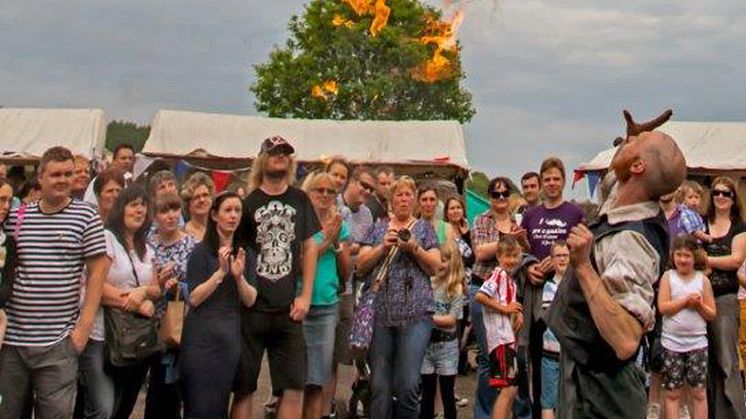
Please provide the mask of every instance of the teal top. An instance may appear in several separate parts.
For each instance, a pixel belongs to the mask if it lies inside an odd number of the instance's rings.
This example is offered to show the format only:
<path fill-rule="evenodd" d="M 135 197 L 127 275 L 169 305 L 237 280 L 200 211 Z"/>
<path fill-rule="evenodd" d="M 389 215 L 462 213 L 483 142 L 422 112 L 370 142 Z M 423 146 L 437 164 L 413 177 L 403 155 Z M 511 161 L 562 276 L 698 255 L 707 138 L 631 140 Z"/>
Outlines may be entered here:
<path fill-rule="evenodd" d="M 441 245 L 445 243 L 446 241 L 446 222 L 443 220 L 438 220 L 438 226 L 436 231 L 438 240 Z"/>
<path fill-rule="evenodd" d="M 339 300 L 338 295 L 340 280 L 337 268 L 336 257 L 334 249 L 330 246 L 318 259 L 317 264 L 316 275 L 314 280 L 311 306 L 327 306 L 337 304 Z M 339 242 L 346 242 L 349 238 L 349 228 L 347 223 L 343 222 L 340 229 Z M 316 243 L 319 244 L 324 240 L 324 231 L 320 231 L 313 236 Z"/>

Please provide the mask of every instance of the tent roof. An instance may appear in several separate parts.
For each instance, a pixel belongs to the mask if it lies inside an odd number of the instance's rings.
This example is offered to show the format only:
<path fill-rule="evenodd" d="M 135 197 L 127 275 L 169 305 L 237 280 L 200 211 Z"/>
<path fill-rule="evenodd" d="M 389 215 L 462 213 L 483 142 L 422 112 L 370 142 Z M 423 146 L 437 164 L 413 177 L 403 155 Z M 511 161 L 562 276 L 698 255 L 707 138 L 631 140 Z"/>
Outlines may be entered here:
<path fill-rule="evenodd" d="M 152 121 L 150 135 L 143 150 L 145 154 L 165 156 L 207 156 L 225 159 L 251 159 L 255 157 L 263 140 L 274 135 L 282 135 L 294 146 L 297 158 L 302 161 L 318 161 L 324 157 L 343 155 L 353 162 L 370 163 L 422 165 L 451 165 L 463 170 L 468 169 L 462 126 L 456 121 L 352 121 L 285 119 L 166 110 L 159 110 Z"/>
<path fill-rule="evenodd" d="M 746 123 L 738 122 L 668 122 L 658 129 L 673 137 L 685 155 L 688 169 L 692 172 L 707 173 L 746 171 Z M 578 171 L 597 171 L 607 169 L 615 152 L 616 148 L 609 148 L 599 153 L 590 161 L 579 166 Z"/>
<path fill-rule="evenodd" d="M 42 109 L 20 108 L 0 108 L 0 159 L 11 161 L 34 161 L 41 157 L 45 150 L 53 146 L 65 146 L 75 154 L 80 154 L 90 159 L 101 155 L 104 148 L 106 129 L 106 122 L 103 111 L 99 109 Z"/>

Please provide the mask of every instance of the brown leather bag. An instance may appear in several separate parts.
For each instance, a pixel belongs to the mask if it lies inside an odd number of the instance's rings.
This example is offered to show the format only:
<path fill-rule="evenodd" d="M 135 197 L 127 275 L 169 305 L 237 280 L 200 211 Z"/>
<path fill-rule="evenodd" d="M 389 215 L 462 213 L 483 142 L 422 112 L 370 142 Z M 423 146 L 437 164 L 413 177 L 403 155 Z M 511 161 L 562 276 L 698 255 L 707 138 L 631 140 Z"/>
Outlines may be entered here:
<path fill-rule="evenodd" d="M 168 348 L 178 348 L 180 345 L 185 315 L 186 306 L 184 300 L 180 299 L 181 293 L 179 284 L 176 284 L 176 294 L 175 299 L 167 302 L 166 310 L 161 321 L 160 336 L 161 342 Z"/>

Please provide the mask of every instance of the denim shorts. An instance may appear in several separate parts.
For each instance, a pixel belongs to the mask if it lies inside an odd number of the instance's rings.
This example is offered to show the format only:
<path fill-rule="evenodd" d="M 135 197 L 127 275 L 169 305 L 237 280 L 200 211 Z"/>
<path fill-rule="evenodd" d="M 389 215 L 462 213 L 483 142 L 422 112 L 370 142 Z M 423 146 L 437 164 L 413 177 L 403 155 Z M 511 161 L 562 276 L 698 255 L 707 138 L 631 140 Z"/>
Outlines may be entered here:
<path fill-rule="evenodd" d="M 553 410 L 557 408 L 558 400 L 559 368 L 559 361 L 546 356 L 543 356 L 541 360 L 541 392 L 540 401 L 542 409 Z"/>
<path fill-rule="evenodd" d="M 303 327 L 306 341 L 307 365 L 306 385 L 322 386 L 328 384 L 331 380 L 332 364 L 335 342 L 336 328 L 339 309 L 337 304 L 326 306 L 312 306 L 304 320 Z"/>
<path fill-rule="evenodd" d="M 425 375 L 436 374 L 442 376 L 455 376 L 458 372 L 458 364 L 459 354 L 458 339 L 441 342 L 430 342 L 426 350 L 421 369 L 421 374 Z"/>

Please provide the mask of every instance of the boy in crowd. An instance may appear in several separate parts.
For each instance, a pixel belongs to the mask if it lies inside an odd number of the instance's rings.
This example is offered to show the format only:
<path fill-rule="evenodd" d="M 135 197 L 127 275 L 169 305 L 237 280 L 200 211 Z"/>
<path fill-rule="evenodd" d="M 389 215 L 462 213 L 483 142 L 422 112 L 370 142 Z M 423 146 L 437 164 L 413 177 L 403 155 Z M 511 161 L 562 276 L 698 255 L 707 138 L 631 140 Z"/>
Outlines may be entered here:
<path fill-rule="evenodd" d="M 516 300 L 517 286 L 510 274 L 519 264 L 522 256 L 522 250 L 518 242 L 513 236 L 504 235 L 499 238 L 497 249 L 497 258 L 499 266 L 495 270 L 490 278 L 484 282 L 474 299 L 483 306 L 484 325 L 487 338 L 490 367 L 490 387 L 501 389 L 495 401 L 492 413 L 492 419 L 512 417 L 512 405 L 517 393 L 516 379 L 517 371 L 516 348 L 516 338 L 515 333 L 523 325 L 522 305 Z"/>
<path fill-rule="evenodd" d="M 550 330 L 546 328 L 543 337 L 541 369 L 541 378 L 542 388 L 540 401 L 542 409 L 541 415 L 542 419 L 554 419 L 557 402 L 560 367 L 559 362 L 560 346 L 556 337 Z M 569 263 L 569 249 L 565 241 L 559 240 L 552 245 L 550 256 L 554 275 L 545 281 L 542 294 L 542 313 L 547 310 L 553 301 L 559 285 L 567 270 Z"/>
<path fill-rule="evenodd" d="M 700 205 L 704 189 L 700 184 L 694 181 L 686 180 L 680 188 L 683 203 L 680 207 L 681 214 L 678 227 L 681 231 L 694 236 L 699 242 L 708 243 L 712 241 L 712 237 L 705 232 L 705 224 L 699 212 Z"/>

